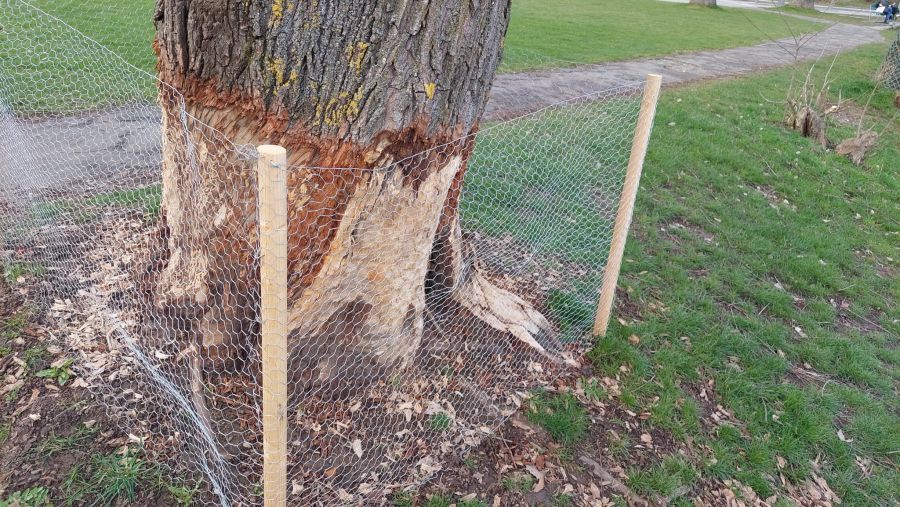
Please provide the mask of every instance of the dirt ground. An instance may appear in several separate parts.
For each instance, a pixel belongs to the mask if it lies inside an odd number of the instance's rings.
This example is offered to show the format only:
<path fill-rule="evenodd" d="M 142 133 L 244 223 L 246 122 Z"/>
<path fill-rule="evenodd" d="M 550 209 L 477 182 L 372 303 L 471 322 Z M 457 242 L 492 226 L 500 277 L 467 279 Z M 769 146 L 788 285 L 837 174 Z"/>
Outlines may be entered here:
<path fill-rule="evenodd" d="M 85 484 L 98 469 L 98 458 L 122 455 L 128 447 L 129 436 L 123 433 L 76 375 L 63 381 L 37 374 L 64 365 L 67 357 L 43 323 L 42 312 L 26 304 L 21 286 L 12 287 L 0 278 L 0 374 L 3 380 L 0 386 L 0 505 L 6 497 L 31 488 L 46 488 L 51 505 L 85 505 L 96 501 L 97 493 Z M 139 487 L 129 505 L 174 505 L 167 491 Z"/>
<path fill-rule="evenodd" d="M 691 487 L 681 486 L 665 497 L 654 494 L 641 494 L 627 485 L 635 471 L 653 464 L 682 461 L 699 462 L 714 459 L 710 448 L 696 444 L 689 438 L 682 442 L 669 433 L 647 423 L 650 413 L 634 413 L 617 401 L 618 387 L 616 379 L 603 377 L 602 382 L 610 398 L 602 401 L 587 395 L 576 377 L 558 381 L 557 390 L 573 393 L 587 409 L 590 421 L 586 437 L 578 446 L 568 447 L 557 444 L 543 429 L 531 423 L 519 412 L 496 435 L 468 453 L 465 458 L 450 465 L 414 495 L 412 505 L 422 506 L 445 505 L 434 498 L 453 499 L 449 505 L 467 506 L 585 506 L 589 507 L 689 505 L 698 506 L 770 506 L 786 498 L 759 498 L 751 488 L 736 481 L 701 479 Z M 812 480 L 802 485 L 788 485 L 790 505 L 811 506 L 829 506 L 841 503 L 825 482 L 814 473 Z M 694 386 L 702 410 L 701 423 L 707 431 L 714 432 L 720 424 L 742 425 L 729 411 L 716 402 L 713 385 Z M 677 467 L 672 467 L 671 475 L 680 473 Z"/>
<path fill-rule="evenodd" d="M 647 422 L 651 414 L 631 412 L 618 398 L 620 391 L 617 378 L 604 377 L 586 391 L 582 374 L 559 379 L 548 391 L 572 393 L 586 409 L 588 422 L 586 437 L 570 447 L 557 443 L 544 429 L 530 422 L 521 411 L 478 447 L 463 452 L 456 462 L 446 464 L 433 480 L 407 492 L 398 492 L 382 500 L 384 504 L 419 506 L 513 506 L 528 505 L 604 507 L 618 505 L 649 506 L 674 504 L 747 506 L 771 505 L 776 499 L 759 499 L 749 487 L 735 482 L 698 481 L 690 488 L 678 487 L 667 497 L 640 494 L 628 486 L 630 473 L 656 463 L 685 461 L 698 463 L 711 458 L 711 449 L 695 445 L 689 438 L 683 441 Z M 98 457 L 111 456 L 117 460 L 135 447 L 130 436 L 123 433 L 76 375 L 61 386 L 59 380 L 36 375 L 64 362 L 67 357 L 43 323 L 42 312 L 24 303 L 26 289 L 0 281 L 0 322 L 4 322 L 0 372 L 4 379 L 0 401 L 0 499 L 36 487 L 46 488 L 51 505 L 94 505 L 101 492 L 88 483 L 97 480 Z M 161 473 L 151 456 L 143 456 L 140 469 L 135 471 L 135 492 L 127 505 L 179 505 L 178 497 L 151 476 Z M 725 423 L 741 427 L 741 423 L 716 401 L 714 385 L 687 386 L 701 404 L 703 429 L 712 432 Z M 831 505 L 832 495 L 826 484 L 814 481 L 791 488 L 793 501 L 800 505 Z M 122 497 L 100 504 L 123 504 Z"/>

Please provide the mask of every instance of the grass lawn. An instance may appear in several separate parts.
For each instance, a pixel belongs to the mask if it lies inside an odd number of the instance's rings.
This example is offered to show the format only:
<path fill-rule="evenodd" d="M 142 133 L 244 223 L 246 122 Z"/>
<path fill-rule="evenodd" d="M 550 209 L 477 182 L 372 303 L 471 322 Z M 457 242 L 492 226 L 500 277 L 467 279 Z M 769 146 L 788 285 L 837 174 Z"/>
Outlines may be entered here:
<path fill-rule="evenodd" d="M 511 20 L 506 41 L 506 61 L 502 70 L 513 71 L 539 67 L 556 67 L 574 63 L 592 63 L 756 44 L 767 40 L 820 30 L 824 25 L 767 12 L 722 8 L 714 9 L 648 0 L 568 0 L 557 2 L 538 0 L 514 0 Z"/>
<path fill-rule="evenodd" d="M 816 3 L 821 7 L 835 6 L 842 7 L 852 7 L 856 8 L 867 9 L 875 1 L 863 0 L 823 0 Z"/>
<path fill-rule="evenodd" d="M 32 0 L 30 3 L 63 21 L 123 57 L 130 63 L 148 72 L 153 72 L 155 68 L 156 58 L 152 48 L 152 42 L 154 37 L 153 18 L 156 1 L 152 0 L 70 0 L 66 1 L 52 0 Z"/>
<path fill-rule="evenodd" d="M 786 88 L 794 68 L 756 76 L 665 91 L 661 100 L 620 282 L 629 304 L 621 297 L 610 332 L 590 353 L 597 377 L 617 377 L 623 389 L 616 401 L 636 413 L 650 412 L 649 425 L 700 452 L 689 459 L 675 454 L 653 465 L 628 464 L 631 488 L 644 494 L 669 495 L 679 484 L 691 490 L 709 481 L 738 480 L 764 498 L 785 492 L 780 477 L 799 485 L 816 473 L 849 505 L 889 505 L 900 500 L 900 398 L 900 217 L 900 145 L 900 122 L 889 91 L 875 90 L 863 123 L 882 132 L 882 140 L 861 168 L 786 129 L 780 124 Z M 884 56 L 885 46 L 876 44 L 839 57 L 832 72 L 832 100 L 840 96 L 855 103 L 843 123 L 833 123 L 828 134 L 836 142 L 855 134 L 857 115 L 873 90 L 872 77 Z M 537 421 L 562 444 L 570 444 L 584 415 L 550 416 Z M 584 226 L 582 221 L 565 234 L 566 241 L 547 248 L 563 256 L 577 251 L 604 222 Z M 718 423 L 710 433 L 706 397 L 733 413 L 734 421 Z M 555 205 L 580 217 L 584 203 L 575 191 Z M 466 181 L 473 186 L 512 184 L 500 174 Z M 507 218 L 499 198 L 489 215 L 501 222 Z M 534 231 L 518 228 L 521 241 L 533 241 Z M 609 128 L 595 128 L 598 143 L 609 135 Z M 528 173 L 530 165 L 517 159 L 513 165 Z M 570 398 L 557 411 L 572 413 Z M 539 394 L 536 403 L 547 405 L 554 402 Z M 795 69 L 804 76 L 807 65 Z"/>
<path fill-rule="evenodd" d="M 872 26 L 883 18 L 864 17 L 840 14 L 833 12 L 828 12 L 812 11 L 807 9 L 803 9 L 791 6 L 786 6 L 773 9 L 774 12 L 781 12 L 789 14 L 793 14 L 817 18 L 826 21 L 867 26 Z M 827 5 L 822 7 L 827 9 Z"/>
<path fill-rule="evenodd" d="M 616 323 L 594 351 L 595 365 L 602 374 L 614 374 L 627 363 L 627 398 L 638 409 L 650 410 L 655 425 L 708 446 L 710 452 L 692 465 L 700 477 L 738 479 L 765 497 L 780 490 L 778 474 L 798 483 L 816 468 L 847 505 L 886 505 L 900 500 L 900 426 L 898 390 L 900 386 L 900 215 L 897 198 L 900 193 L 900 150 L 897 143 L 900 126 L 888 92 L 875 92 L 868 121 L 884 131 L 883 140 L 861 169 L 785 129 L 779 124 L 789 69 L 754 77 L 676 90 L 663 94 L 619 286 L 644 308 L 638 315 L 623 315 L 627 324 Z M 869 47 L 838 58 L 831 92 L 864 104 L 872 88 L 871 77 L 884 55 L 884 46 Z M 722 404 L 734 412 L 741 425 L 722 425 L 714 435 L 698 431 L 696 385 L 712 385 Z M 831 130 L 834 140 L 850 136 L 854 129 L 847 126 Z M 641 338 L 636 347 L 626 339 L 633 334 Z"/>

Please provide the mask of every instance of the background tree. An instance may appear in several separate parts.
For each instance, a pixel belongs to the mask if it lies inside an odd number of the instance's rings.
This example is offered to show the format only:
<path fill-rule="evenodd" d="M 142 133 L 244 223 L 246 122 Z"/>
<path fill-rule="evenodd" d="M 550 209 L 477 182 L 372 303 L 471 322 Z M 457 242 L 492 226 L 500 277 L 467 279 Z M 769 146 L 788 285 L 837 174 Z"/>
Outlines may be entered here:
<path fill-rule="evenodd" d="M 388 369 L 409 364 L 420 344 L 426 318 L 465 314 L 556 359 L 561 357 L 547 320 L 522 298 L 489 282 L 474 266 L 474 258 L 460 231 L 458 208 L 461 186 L 474 141 L 460 138 L 476 132 L 501 58 L 510 0 L 159 0 L 155 17 L 161 102 L 164 112 L 163 212 L 167 229 L 165 268 L 153 284 L 156 304 L 177 311 L 198 330 L 205 348 L 237 346 L 255 333 L 256 280 L 253 245 L 256 237 L 254 171 L 238 159 L 233 144 L 280 144 L 288 148 L 289 174 L 289 340 L 294 356 L 306 361 L 314 379 L 330 379 L 350 362 Z M 225 137 L 194 128 L 203 124 L 213 127 Z M 379 170 L 348 170 L 332 168 L 375 168 Z"/>
<path fill-rule="evenodd" d="M 809 9 L 814 9 L 814 0 L 794 0 L 793 5 L 800 8 Z"/>
<path fill-rule="evenodd" d="M 716 0 L 690 0 L 689 2 L 690 4 L 699 5 L 710 7 L 717 7 Z"/>

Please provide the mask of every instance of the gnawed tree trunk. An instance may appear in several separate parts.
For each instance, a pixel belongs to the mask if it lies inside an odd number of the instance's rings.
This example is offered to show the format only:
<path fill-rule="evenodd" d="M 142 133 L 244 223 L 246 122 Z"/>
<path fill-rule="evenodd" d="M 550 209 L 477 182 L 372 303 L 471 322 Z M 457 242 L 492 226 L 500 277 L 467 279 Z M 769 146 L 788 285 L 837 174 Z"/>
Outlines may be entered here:
<path fill-rule="evenodd" d="M 814 9 L 814 0 L 794 0 L 793 5 L 800 8 L 809 9 Z"/>
<path fill-rule="evenodd" d="M 690 0 L 689 3 L 695 5 L 700 5 L 710 7 L 716 7 L 717 5 L 716 0 Z"/>
<path fill-rule="evenodd" d="M 198 320 L 204 346 L 211 353 L 241 346 L 253 334 L 257 291 L 253 244 L 257 235 L 254 171 L 225 139 L 241 145 L 282 144 L 289 152 L 288 182 L 290 347 L 292 355 L 307 366 L 304 381 L 327 383 L 347 364 L 370 364 L 373 372 L 408 365 L 419 345 L 426 315 L 439 313 L 450 304 L 462 305 L 475 317 L 555 359 L 564 359 L 549 322 L 525 300 L 490 283 L 477 269 L 459 228 L 458 201 L 473 139 L 450 142 L 476 132 L 500 58 L 509 14 L 509 0 L 159 0 L 155 19 L 166 139 L 163 172 L 163 208 L 168 234 L 168 262 L 156 285 L 156 301 L 159 306 L 178 307 Z M 224 138 L 202 128 L 202 123 L 216 129 Z"/>
<path fill-rule="evenodd" d="M 785 118 L 785 124 L 792 129 L 799 132 L 802 136 L 810 138 L 824 148 L 828 148 L 830 144 L 826 134 L 826 122 L 825 117 L 821 115 L 812 107 L 808 105 L 801 105 L 791 104 Z"/>

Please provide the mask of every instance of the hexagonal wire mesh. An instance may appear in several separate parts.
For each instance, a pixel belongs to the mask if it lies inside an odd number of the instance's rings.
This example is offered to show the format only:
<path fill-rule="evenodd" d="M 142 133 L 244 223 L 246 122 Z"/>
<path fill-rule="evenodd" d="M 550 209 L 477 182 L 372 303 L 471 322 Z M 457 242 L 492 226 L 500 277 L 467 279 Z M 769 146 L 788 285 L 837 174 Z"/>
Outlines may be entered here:
<path fill-rule="evenodd" d="M 551 382 L 587 345 L 640 103 L 641 83 L 579 96 L 505 121 L 487 121 L 478 133 L 403 159 L 361 168 L 285 167 L 286 187 L 295 194 L 287 214 L 289 264 L 286 359 L 288 386 L 288 482 L 292 501 L 326 505 L 381 501 L 389 492 L 427 480 L 448 458 L 481 441 L 519 407 L 531 388 Z M 181 96 L 132 63 L 151 62 L 152 27 L 122 25 L 95 40 L 81 33 L 102 19 L 137 20 L 133 6 L 110 2 L 0 0 L 0 218 L 8 261 L 38 264 L 43 272 L 41 297 L 61 341 L 79 357 L 79 372 L 127 430 L 153 452 L 203 477 L 202 504 L 249 505 L 261 503 L 262 441 L 260 319 L 260 232 L 255 148 L 237 145 L 187 113 Z M 149 20 L 152 2 L 139 2 Z"/>
<path fill-rule="evenodd" d="M 879 69 L 876 81 L 881 84 L 887 89 L 900 92 L 900 31 L 888 49 L 884 61 Z"/>

